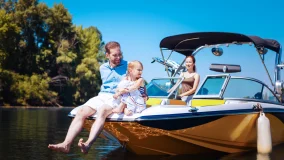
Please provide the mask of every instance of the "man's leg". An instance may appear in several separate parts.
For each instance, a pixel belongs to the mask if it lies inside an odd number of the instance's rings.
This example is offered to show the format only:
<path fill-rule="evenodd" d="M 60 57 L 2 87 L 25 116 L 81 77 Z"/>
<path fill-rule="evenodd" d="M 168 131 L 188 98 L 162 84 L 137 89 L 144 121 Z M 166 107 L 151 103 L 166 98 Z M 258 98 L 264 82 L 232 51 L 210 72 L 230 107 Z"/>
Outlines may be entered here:
<path fill-rule="evenodd" d="M 91 146 L 95 141 L 101 132 L 103 128 L 106 118 L 106 117 L 112 113 L 112 107 L 108 105 L 103 105 L 103 106 L 99 108 L 97 112 L 97 116 L 96 119 L 91 128 L 88 140 L 85 142 L 84 143 L 82 137 L 79 141 L 78 145 L 83 153 L 87 153 Z"/>
<path fill-rule="evenodd" d="M 85 119 L 89 116 L 93 115 L 96 111 L 97 110 L 90 108 L 92 107 L 84 106 L 80 108 L 74 119 L 69 127 L 66 137 L 64 141 L 64 142 L 57 144 L 49 144 L 48 148 L 50 148 L 50 149 L 62 152 L 67 153 L 69 152 L 70 146 L 73 141 L 78 134 L 79 134 L 82 129 Z"/>

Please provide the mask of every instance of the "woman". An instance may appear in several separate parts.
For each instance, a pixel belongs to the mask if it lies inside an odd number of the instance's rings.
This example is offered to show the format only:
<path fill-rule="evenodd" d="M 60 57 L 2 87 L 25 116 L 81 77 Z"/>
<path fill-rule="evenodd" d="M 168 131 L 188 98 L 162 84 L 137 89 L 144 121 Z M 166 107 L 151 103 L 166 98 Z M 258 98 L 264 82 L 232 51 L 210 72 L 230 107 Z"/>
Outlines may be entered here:
<path fill-rule="evenodd" d="M 185 61 L 185 65 L 187 70 L 186 72 L 182 72 L 180 76 L 183 77 L 184 77 L 184 79 L 182 83 L 181 94 L 179 95 L 183 101 L 184 101 L 188 104 L 189 100 L 190 101 L 198 86 L 199 85 L 200 77 L 198 73 L 196 73 L 195 58 L 192 56 L 187 56 Z"/>

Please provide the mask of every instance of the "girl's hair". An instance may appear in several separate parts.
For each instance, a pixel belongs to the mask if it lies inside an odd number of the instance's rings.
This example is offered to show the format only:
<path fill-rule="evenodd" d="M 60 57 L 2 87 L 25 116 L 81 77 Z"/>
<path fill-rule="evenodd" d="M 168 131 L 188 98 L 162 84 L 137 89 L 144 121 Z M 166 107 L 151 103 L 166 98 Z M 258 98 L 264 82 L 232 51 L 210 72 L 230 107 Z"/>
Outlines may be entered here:
<path fill-rule="evenodd" d="M 138 64 L 142 66 L 142 70 L 143 68 L 143 64 L 139 61 L 135 60 L 130 62 L 129 61 L 127 71 L 127 75 L 129 75 L 129 70 L 134 68 L 136 64 L 137 65 Z"/>
<path fill-rule="evenodd" d="M 194 64 L 195 64 L 196 60 L 194 56 L 190 55 L 191 56 L 187 56 L 186 59 L 189 58 L 191 58 Z M 193 70 L 195 73 L 196 71 L 196 65 L 194 65 Z"/>

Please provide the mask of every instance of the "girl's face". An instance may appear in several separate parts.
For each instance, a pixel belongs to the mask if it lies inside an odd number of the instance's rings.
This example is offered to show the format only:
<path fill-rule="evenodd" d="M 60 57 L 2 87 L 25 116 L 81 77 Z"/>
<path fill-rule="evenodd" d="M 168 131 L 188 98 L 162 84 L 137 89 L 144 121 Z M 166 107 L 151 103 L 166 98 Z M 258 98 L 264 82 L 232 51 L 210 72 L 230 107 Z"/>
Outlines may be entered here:
<path fill-rule="evenodd" d="M 131 69 L 130 70 L 130 74 L 137 79 L 140 78 L 141 78 L 142 73 L 143 69 L 143 67 L 139 64 L 135 64 L 133 68 Z"/>
<path fill-rule="evenodd" d="M 185 67 L 186 65 L 187 70 L 193 70 L 194 65 L 195 65 L 192 58 L 190 57 L 188 57 L 185 62 Z"/>

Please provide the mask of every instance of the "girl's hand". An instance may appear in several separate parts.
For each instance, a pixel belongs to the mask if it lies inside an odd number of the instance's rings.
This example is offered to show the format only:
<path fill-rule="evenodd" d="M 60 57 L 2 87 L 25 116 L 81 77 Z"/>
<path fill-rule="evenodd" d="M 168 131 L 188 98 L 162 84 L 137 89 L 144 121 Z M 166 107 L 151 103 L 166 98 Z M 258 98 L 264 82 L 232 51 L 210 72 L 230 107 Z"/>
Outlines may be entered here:
<path fill-rule="evenodd" d="M 142 96 L 145 102 L 150 98 L 145 94 L 142 95 Z"/>

